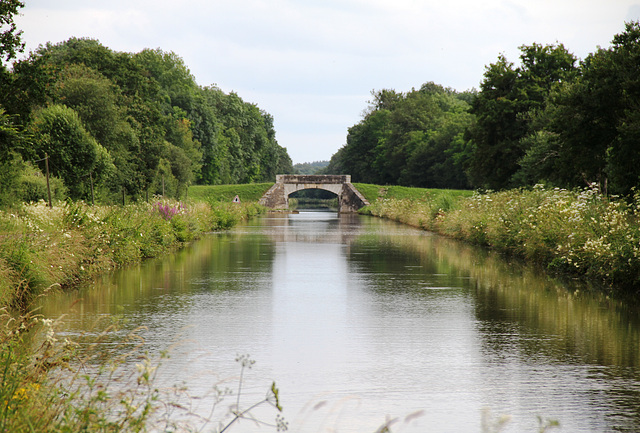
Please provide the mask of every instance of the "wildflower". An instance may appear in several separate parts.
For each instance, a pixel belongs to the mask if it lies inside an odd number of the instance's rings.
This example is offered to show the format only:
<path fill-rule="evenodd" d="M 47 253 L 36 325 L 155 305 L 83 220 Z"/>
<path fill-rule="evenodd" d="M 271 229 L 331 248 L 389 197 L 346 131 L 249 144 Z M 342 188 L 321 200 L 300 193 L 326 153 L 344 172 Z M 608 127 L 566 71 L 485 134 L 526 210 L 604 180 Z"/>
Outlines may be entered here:
<path fill-rule="evenodd" d="M 55 332 L 53 328 L 53 320 L 51 319 L 41 319 L 43 326 L 45 334 L 45 341 L 50 344 L 54 344 L 57 340 L 55 337 Z"/>

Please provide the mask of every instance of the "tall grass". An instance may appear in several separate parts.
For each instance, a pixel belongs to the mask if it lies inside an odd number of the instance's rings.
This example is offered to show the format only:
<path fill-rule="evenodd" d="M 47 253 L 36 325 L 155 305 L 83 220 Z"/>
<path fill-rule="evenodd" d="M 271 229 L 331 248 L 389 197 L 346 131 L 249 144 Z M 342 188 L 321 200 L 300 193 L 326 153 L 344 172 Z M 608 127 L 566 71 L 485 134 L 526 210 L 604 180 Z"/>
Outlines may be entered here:
<path fill-rule="evenodd" d="M 538 186 L 531 190 L 515 190 L 478 194 L 468 197 L 457 195 L 443 195 L 418 199 L 379 199 L 363 210 L 364 213 L 389 218 L 459 239 L 482 245 L 544 265 L 551 271 L 585 278 L 616 289 L 636 292 L 640 287 L 640 193 L 630 201 L 603 196 L 595 186 L 576 191 Z"/>
<path fill-rule="evenodd" d="M 205 232 L 229 228 L 246 217 L 260 212 L 261 208 L 254 203 L 194 203 L 186 205 L 175 201 L 157 200 L 154 204 L 142 203 L 125 206 L 90 206 L 82 202 L 74 202 L 48 208 L 44 202 L 23 205 L 12 211 L 0 211 L 0 304 L 20 307 L 28 304 L 31 298 L 52 285 L 70 286 L 81 280 L 126 264 L 138 262 L 145 258 L 158 256 L 200 237 Z"/>
<path fill-rule="evenodd" d="M 243 219 L 261 212 L 262 208 L 254 203 L 184 203 L 158 199 L 152 204 L 142 203 L 125 206 L 90 206 L 82 202 L 71 202 L 49 208 L 42 202 L 23 205 L 13 210 L 0 212 L 0 432 L 139 432 L 154 428 L 164 431 L 197 431 L 195 427 L 180 424 L 172 416 L 179 412 L 178 421 L 189 419 L 188 404 L 173 395 L 162 394 L 153 384 L 153 376 L 159 360 L 152 361 L 140 350 L 143 341 L 138 329 L 128 332 L 119 345 L 131 349 L 115 353 L 112 344 L 102 345 L 100 340 L 121 333 L 116 324 L 108 324 L 93 341 L 83 341 L 82 348 L 75 342 L 59 338 L 55 332 L 56 321 L 27 312 L 31 302 L 55 287 L 68 286 L 102 272 L 163 254 L 201 236 L 208 231 L 229 228 Z M 236 419 L 249 414 L 228 414 Z M 267 402 L 278 401 L 276 392 Z"/>

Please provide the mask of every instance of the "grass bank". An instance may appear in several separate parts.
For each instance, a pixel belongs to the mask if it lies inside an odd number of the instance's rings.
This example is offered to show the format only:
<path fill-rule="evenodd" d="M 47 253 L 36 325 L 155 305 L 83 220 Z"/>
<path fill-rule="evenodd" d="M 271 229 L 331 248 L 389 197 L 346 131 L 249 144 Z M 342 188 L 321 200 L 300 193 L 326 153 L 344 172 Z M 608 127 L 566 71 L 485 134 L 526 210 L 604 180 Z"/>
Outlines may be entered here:
<path fill-rule="evenodd" d="M 217 202 L 231 202 L 237 195 L 241 202 L 257 202 L 274 183 L 258 183 L 256 184 L 224 185 L 200 185 L 190 186 L 188 192 L 188 197 L 192 200 L 212 203 Z"/>
<path fill-rule="evenodd" d="M 54 285 L 71 286 L 79 281 L 126 264 L 138 262 L 145 258 L 156 257 L 200 237 L 205 232 L 231 227 L 239 221 L 262 210 L 256 203 L 219 203 L 193 202 L 186 204 L 168 200 L 160 200 L 152 204 L 144 203 L 121 206 L 90 206 L 81 202 L 62 204 L 49 208 L 44 203 L 26 204 L 11 211 L 0 211 L 0 306 L 24 307 L 45 289 Z"/>
<path fill-rule="evenodd" d="M 538 186 L 531 190 L 514 190 L 481 194 L 462 193 L 435 190 L 430 194 L 405 198 L 378 196 L 369 207 L 362 209 L 363 213 L 388 218 L 458 239 L 485 246 L 543 265 L 552 272 L 591 280 L 612 289 L 637 292 L 640 288 L 640 193 L 631 201 L 603 196 L 596 187 L 575 191 Z M 375 188 L 367 187 L 371 192 Z"/>

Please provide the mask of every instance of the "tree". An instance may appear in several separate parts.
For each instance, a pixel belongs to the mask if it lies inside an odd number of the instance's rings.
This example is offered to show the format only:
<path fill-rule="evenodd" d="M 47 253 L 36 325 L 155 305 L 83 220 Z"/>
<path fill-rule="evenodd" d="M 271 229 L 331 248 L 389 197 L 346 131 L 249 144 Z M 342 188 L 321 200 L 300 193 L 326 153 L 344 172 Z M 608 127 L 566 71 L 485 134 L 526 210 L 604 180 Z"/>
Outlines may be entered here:
<path fill-rule="evenodd" d="M 170 195 L 183 195 L 186 187 L 192 182 L 215 183 L 234 183 L 270 180 L 278 173 L 294 171 L 287 151 L 277 144 L 272 117 L 254 104 L 247 103 L 234 93 L 226 94 L 216 87 L 200 87 L 180 57 L 170 51 L 148 50 L 135 54 L 112 51 L 96 40 L 73 38 L 61 43 L 42 46 L 25 60 L 14 63 L 12 70 L 0 75 L 0 102 L 17 127 L 28 126 L 33 138 L 33 146 L 19 150 L 26 159 L 41 159 L 43 150 L 51 153 L 51 159 L 60 158 L 56 167 L 69 186 L 70 194 L 78 198 L 86 192 L 80 186 L 89 172 L 102 181 L 101 198 L 114 202 L 124 189 L 134 199 L 144 199 L 149 193 L 160 192 L 163 177 Z M 89 149 L 96 149 L 96 160 Z M 75 142 L 78 146 L 74 147 L 66 144 Z M 64 134 L 70 135 L 65 143 Z"/>
<path fill-rule="evenodd" d="M 351 174 L 354 181 L 371 183 L 431 187 L 463 187 L 467 185 L 466 176 L 461 165 L 456 162 L 454 155 L 464 131 L 470 122 L 469 105 L 457 92 L 430 82 L 405 94 L 387 89 L 373 93 L 373 100 L 362 121 L 348 129 L 347 144 L 333 156 L 325 172 Z"/>
<path fill-rule="evenodd" d="M 486 69 L 480 91 L 474 101 L 471 112 L 476 115 L 476 121 L 469 130 L 467 136 L 472 146 L 472 155 L 468 162 L 468 172 L 473 186 L 495 189 L 517 186 L 517 181 L 523 176 L 515 176 L 520 168 L 519 162 L 527 152 L 525 137 L 531 132 L 531 120 L 535 113 L 544 107 L 547 96 L 555 86 L 566 81 L 570 81 L 577 75 L 576 58 L 564 48 L 563 44 L 543 46 L 535 43 L 531 46 L 521 45 L 521 65 L 517 68 L 501 54 L 496 63 L 489 65 Z"/>
<path fill-rule="evenodd" d="M 33 159 L 49 156 L 49 166 L 52 173 L 61 178 L 68 189 L 70 197 L 76 199 L 83 199 L 88 198 L 90 179 L 90 173 L 98 182 L 108 176 L 114 169 L 111 158 L 105 148 L 98 144 L 92 136 L 86 131 L 78 115 L 73 109 L 60 105 L 54 105 L 37 111 L 29 128 L 30 133 L 36 138 L 30 151 Z"/>
<path fill-rule="evenodd" d="M 617 194 L 629 194 L 640 181 L 640 156 L 637 145 L 640 138 L 640 79 L 637 72 L 640 65 L 640 24 L 636 22 L 626 23 L 624 32 L 614 37 L 610 48 L 597 50 L 581 62 L 579 75 L 556 86 L 547 100 L 546 106 L 534 118 L 535 131 L 529 139 L 530 145 L 522 162 L 531 179 L 545 179 L 559 186 L 570 187 L 581 186 L 596 182 L 604 189 Z"/>
<path fill-rule="evenodd" d="M 24 3 L 18 0 L 2 0 L 0 3 L 0 60 L 9 61 L 15 57 L 17 53 L 23 52 L 24 48 L 24 44 L 21 40 L 22 31 L 18 31 L 13 17 L 18 14 L 18 9 L 24 7 Z"/>
<path fill-rule="evenodd" d="M 139 142 L 135 132 L 132 127 L 127 121 L 123 98 L 118 87 L 110 80 L 100 73 L 82 64 L 73 64 L 64 67 L 60 72 L 58 80 L 54 86 L 54 99 L 76 111 L 88 133 L 101 145 L 107 149 L 118 169 L 107 184 L 110 190 L 111 196 L 120 196 L 124 185 L 130 192 L 135 190 L 137 171 L 132 159 L 132 153 L 138 152 Z"/>

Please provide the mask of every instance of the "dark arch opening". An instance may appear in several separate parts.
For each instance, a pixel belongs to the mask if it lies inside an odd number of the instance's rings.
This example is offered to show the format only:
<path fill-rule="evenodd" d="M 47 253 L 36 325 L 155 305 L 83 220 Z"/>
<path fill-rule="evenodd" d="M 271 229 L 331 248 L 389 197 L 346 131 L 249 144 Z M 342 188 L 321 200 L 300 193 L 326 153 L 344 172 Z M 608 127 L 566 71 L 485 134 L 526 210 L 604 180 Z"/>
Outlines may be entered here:
<path fill-rule="evenodd" d="M 339 204 L 338 195 L 330 191 L 318 188 L 312 188 L 295 191 L 289 195 L 289 201 L 290 205 L 295 204 L 295 208 L 320 208 L 339 209 Z"/>

